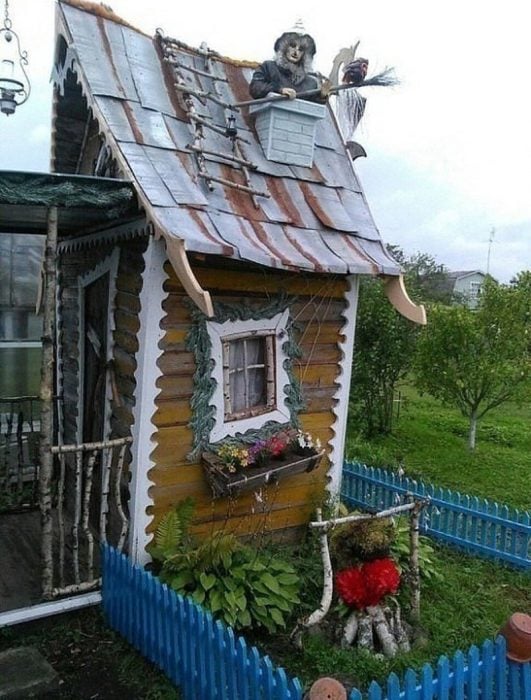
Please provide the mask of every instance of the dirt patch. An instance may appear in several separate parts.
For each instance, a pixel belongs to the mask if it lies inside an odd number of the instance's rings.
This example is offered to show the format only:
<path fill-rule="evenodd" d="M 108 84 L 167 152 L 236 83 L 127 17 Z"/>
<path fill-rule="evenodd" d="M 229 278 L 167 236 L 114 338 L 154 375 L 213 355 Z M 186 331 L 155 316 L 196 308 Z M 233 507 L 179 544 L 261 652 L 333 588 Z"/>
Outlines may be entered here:
<path fill-rule="evenodd" d="M 76 613 L 54 617 L 42 621 L 0 630 L 0 650 L 22 645 L 36 647 L 60 676 L 60 690 L 40 695 L 41 699 L 72 700 L 163 700 L 178 700 L 180 694 L 163 675 L 134 650 L 119 636 L 107 627 L 99 609 L 92 608 Z"/>

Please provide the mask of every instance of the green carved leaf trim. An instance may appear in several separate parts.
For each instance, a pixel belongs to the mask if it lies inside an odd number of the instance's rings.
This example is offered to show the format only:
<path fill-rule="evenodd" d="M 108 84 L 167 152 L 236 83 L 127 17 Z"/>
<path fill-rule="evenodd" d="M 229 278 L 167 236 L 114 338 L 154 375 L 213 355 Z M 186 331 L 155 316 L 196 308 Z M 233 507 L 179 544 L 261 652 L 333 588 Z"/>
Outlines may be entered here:
<path fill-rule="evenodd" d="M 184 300 L 192 316 L 192 323 L 185 341 L 186 349 L 194 354 L 196 369 L 194 375 L 194 390 L 191 400 L 192 418 L 189 425 L 193 433 L 192 449 L 188 456 L 189 461 L 196 461 L 202 451 L 212 449 L 216 446 L 209 442 L 209 436 L 215 424 L 217 409 L 211 402 L 217 384 L 211 373 L 215 363 L 212 357 L 212 345 L 208 331 L 207 321 L 222 323 L 229 321 L 238 321 L 269 319 L 285 311 L 294 300 L 282 292 L 263 305 L 258 307 L 245 300 L 240 303 L 230 304 L 214 301 L 214 317 L 208 319 L 189 298 Z M 285 402 L 289 409 L 290 419 L 289 423 L 267 422 L 259 429 L 252 429 L 224 440 L 229 443 L 252 443 L 259 439 L 264 439 L 289 426 L 299 428 L 298 414 L 303 408 L 301 387 L 293 371 L 293 363 L 302 354 L 294 336 L 295 324 L 289 317 L 286 327 L 287 339 L 281 346 L 286 356 L 283 365 L 289 379 L 289 384 L 283 387 L 286 398 Z"/>

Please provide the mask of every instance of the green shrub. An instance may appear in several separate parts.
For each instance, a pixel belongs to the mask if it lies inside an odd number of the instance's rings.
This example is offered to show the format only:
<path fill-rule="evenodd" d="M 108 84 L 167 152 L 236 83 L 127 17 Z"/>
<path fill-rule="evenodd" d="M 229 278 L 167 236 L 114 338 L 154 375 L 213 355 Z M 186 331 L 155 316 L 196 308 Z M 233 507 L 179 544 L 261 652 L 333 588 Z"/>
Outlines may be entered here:
<path fill-rule="evenodd" d="M 410 527 L 408 518 L 400 518 L 395 521 L 395 535 L 390 548 L 392 556 L 399 565 L 402 570 L 409 568 L 410 546 Z M 435 551 L 428 538 L 424 536 L 419 536 L 419 565 L 420 575 L 428 580 L 441 580 L 443 577 L 434 558 Z"/>
<path fill-rule="evenodd" d="M 183 530 L 183 523 L 189 523 L 188 512 L 185 505 L 181 504 L 163 518 L 157 530 L 153 552 L 159 554 L 161 561 L 160 579 L 179 593 L 191 596 L 195 602 L 208 608 L 215 616 L 234 628 L 265 627 L 271 634 L 284 627 L 296 604 L 300 603 L 298 595 L 300 579 L 292 565 L 279 559 L 269 557 L 239 542 L 234 535 L 219 531 L 199 545 L 194 545 L 187 534 L 187 525 Z"/>

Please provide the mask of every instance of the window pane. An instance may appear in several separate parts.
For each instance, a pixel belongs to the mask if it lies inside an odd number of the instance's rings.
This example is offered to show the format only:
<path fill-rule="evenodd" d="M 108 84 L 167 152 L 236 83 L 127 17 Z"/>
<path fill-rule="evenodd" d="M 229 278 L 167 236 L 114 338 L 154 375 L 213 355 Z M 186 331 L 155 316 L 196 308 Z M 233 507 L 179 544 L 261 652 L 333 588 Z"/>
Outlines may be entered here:
<path fill-rule="evenodd" d="M 267 337 L 248 337 L 227 342 L 229 354 L 228 363 L 228 385 L 230 396 L 230 414 L 236 413 L 240 414 L 253 408 L 267 405 L 267 355 L 266 351 Z"/>
<path fill-rule="evenodd" d="M 230 391 L 232 412 L 239 412 L 247 408 L 248 408 L 245 387 L 245 375 L 244 371 L 236 371 L 230 373 Z"/>
<path fill-rule="evenodd" d="M 247 352 L 247 366 L 256 365 L 265 365 L 265 337 L 259 338 L 250 338 L 246 340 Z"/>
<path fill-rule="evenodd" d="M 266 404 L 266 393 L 265 370 L 262 368 L 258 369 L 248 369 L 248 385 L 249 399 L 248 406 L 249 408 L 257 406 L 261 406 Z"/>
<path fill-rule="evenodd" d="M 229 342 L 229 366 L 230 370 L 243 370 L 244 366 L 244 340 L 237 340 Z"/>

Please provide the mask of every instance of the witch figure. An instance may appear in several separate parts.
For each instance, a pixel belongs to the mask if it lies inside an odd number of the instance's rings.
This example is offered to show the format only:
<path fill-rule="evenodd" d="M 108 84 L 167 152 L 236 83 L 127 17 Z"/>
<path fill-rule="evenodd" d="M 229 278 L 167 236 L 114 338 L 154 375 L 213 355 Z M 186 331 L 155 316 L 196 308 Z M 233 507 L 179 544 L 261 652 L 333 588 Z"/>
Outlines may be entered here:
<path fill-rule="evenodd" d="M 324 103 L 328 94 L 328 83 L 320 74 L 313 72 L 313 60 L 316 50 L 315 40 L 308 34 L 300 31 L 292 30 L 282 34 L 275 42 L 274 47 L 275 55 L 274 60 L 268 60 L 262 63 L 254 73 L 249 87 L 251 96 L 255 99 L 263 98 L 272 93 L 283 95 L 290 99 L 294 99 L 303 93 L 314 90 L 319 92 L 309 96 L 304 95 L 303 99 Z"/>

